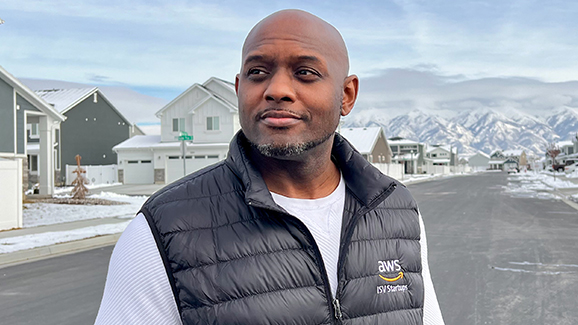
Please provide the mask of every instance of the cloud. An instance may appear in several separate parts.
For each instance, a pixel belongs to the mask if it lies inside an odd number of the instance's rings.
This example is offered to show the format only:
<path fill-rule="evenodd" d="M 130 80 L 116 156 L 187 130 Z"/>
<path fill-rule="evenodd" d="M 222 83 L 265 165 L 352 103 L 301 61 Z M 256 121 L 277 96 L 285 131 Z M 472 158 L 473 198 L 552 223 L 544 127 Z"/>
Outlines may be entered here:
<path fill-rule="evenodd" d="M 357 106 L 357 110 L 371 109 L 381 109 L 386 110 L 393 116 L 402 114 L 417 109 L 445 116 L 455 115 L 459 111 L 483 108 L 506 109 L 518 109 L 534 115 L 544 115 L 559 107 L 565 106 L 578 107 L 578 81 L 564 82 L 557 83 L 540 81 L 535 79 L 515 77 L 466 79 L 459 75 L 446 75 L 432 71 L 422 71 L 414 69 L 384 69 L 374 76 L 361 78 L 360 83 L 360 92 Z"/>

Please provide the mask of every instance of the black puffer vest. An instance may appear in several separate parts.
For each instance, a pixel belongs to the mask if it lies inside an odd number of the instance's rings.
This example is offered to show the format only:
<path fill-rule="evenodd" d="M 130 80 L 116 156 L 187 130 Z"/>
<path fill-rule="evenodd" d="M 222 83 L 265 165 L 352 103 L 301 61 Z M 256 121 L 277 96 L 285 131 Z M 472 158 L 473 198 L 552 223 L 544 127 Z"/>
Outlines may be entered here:
<path fill-rule="evenodd" d="M 150 225 L 166 268 L 183 324 L 422 324 L 424 299 L 420 245 L 420 229 L 416 203 L 404 186 L 376 170 L 339 135 L 334 138 L 333 159 L 342 172 L 347 187 L 338 268 L 339 283 L 335 300 L 331 296 L 328 279 L 320 252 L 312 236 L 304 224 L 275 204 L 262 178 L 247 156 L 248 144 L 243 134 L 239 133 L 232 139 L 228 159 L 185 177 L 153 195 L 143 206 L 142 211 Z"/>

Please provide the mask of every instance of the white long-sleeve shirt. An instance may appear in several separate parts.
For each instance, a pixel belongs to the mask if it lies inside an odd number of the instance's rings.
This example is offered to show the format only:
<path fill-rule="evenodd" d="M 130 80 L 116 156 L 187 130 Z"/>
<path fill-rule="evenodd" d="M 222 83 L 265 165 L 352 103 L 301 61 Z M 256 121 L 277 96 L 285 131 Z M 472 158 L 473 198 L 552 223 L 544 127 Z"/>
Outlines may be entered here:
<path fill-rule="evenodd" d="M 158 249 L 150 228 L 144 216 L 140 213 L 129 225 L 121 236 L 115 247 L 111 258 L 103 297 L 95 325 L 125 325 L 130 324 L 149 325 L 182 325 L 176 302 Z M 272 193 L 275 202 L 304 223 L 312 234 L 320 250 L 327 271 L 332 293 L 335 297 L 337 278 L 337 265 L 342 218 L 345 195 L 345 185 L 342 179 L 337 189 L 327 197 L 313 200 L 295 199 Z M 444 324 L 430 274 L 427 256 L 427 244 L 423 221 L 420 214 L 422 273 L 424 284 L 424 325 L 440 325 Z"/>

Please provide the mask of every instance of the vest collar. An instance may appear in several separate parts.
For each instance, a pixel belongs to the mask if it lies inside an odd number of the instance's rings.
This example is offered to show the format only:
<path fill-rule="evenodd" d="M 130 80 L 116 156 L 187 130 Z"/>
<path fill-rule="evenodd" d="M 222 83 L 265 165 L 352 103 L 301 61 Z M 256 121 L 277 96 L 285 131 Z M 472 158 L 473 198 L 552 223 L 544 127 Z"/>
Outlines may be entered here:
<path fill-rule="evenodd" d="M 380 203 L 384 198 L 383 193 L 392 186 L 398 186 L 398 182 L 391 178 L 382 174 L 378 169 L 373 166 L 344 138 L 336 132 L 332 152 L 332 158 L 341 171 L 347 187 L 352 194 L 364 207 L 371 207 Z M 260 173 L 249 158 L 250 143 L 240 130 L 233 138 L 230 144 L 229 154 L 225 162 L 240 179 L 245 188 L 245 200 L 248 205 L 257 205 L 274 210 L 286 212 L 275 203 Z"/>

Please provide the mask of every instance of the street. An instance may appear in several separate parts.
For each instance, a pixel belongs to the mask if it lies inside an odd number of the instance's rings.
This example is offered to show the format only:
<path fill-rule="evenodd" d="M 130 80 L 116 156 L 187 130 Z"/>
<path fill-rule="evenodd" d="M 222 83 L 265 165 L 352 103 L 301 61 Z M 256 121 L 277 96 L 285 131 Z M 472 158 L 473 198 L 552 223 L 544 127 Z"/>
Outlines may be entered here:
<path fill-rule="evenodd" d="M 501 192 L 508 181 L 506 173 L 485 173 L 468 176 L 447 178 L 408 186 L 418 203 L 426 225 L 430 267 L 444 319 L 447 325 L 492 324 L 574 324 L 578 322 L 578 309 L 574 298 L 578 295 L 578 253 L 576 249 L 576 236 L 578 232 L 578 212 L 561 201 L 510 196 Z M 30 324 L 63 325 L 92 324 L 99 306 L 112 246 L 0 269 L 0 317 L 2 324 Z"/>
<path fill-rule="evenodd" d="M 504 173 L 487 173 L 472 176 L 456 177 L 413 185 L 408 187 L 417 200 L 426 226 L 429 249 L 430 266 L 440 305 L 446 324 L 451 325 L 480 324 L 576 324 L 578 320 L 578 311 L 575 300 L 578 295 L 578 254 L 576 247 L 578 228 L 578 212 L 561 201 L 545 200 L 530 198 L 514 198 L 502 193 L 501 186 L 506 185 L 508 176 Z"/>
<path fill-rule="evenodd" d="M 0 323 L 4 325 L 70 325 L 93 324 L 97 313 L 104 286 L 112 246 L 72 254 L 13 266 L 0 269 Z"/>

